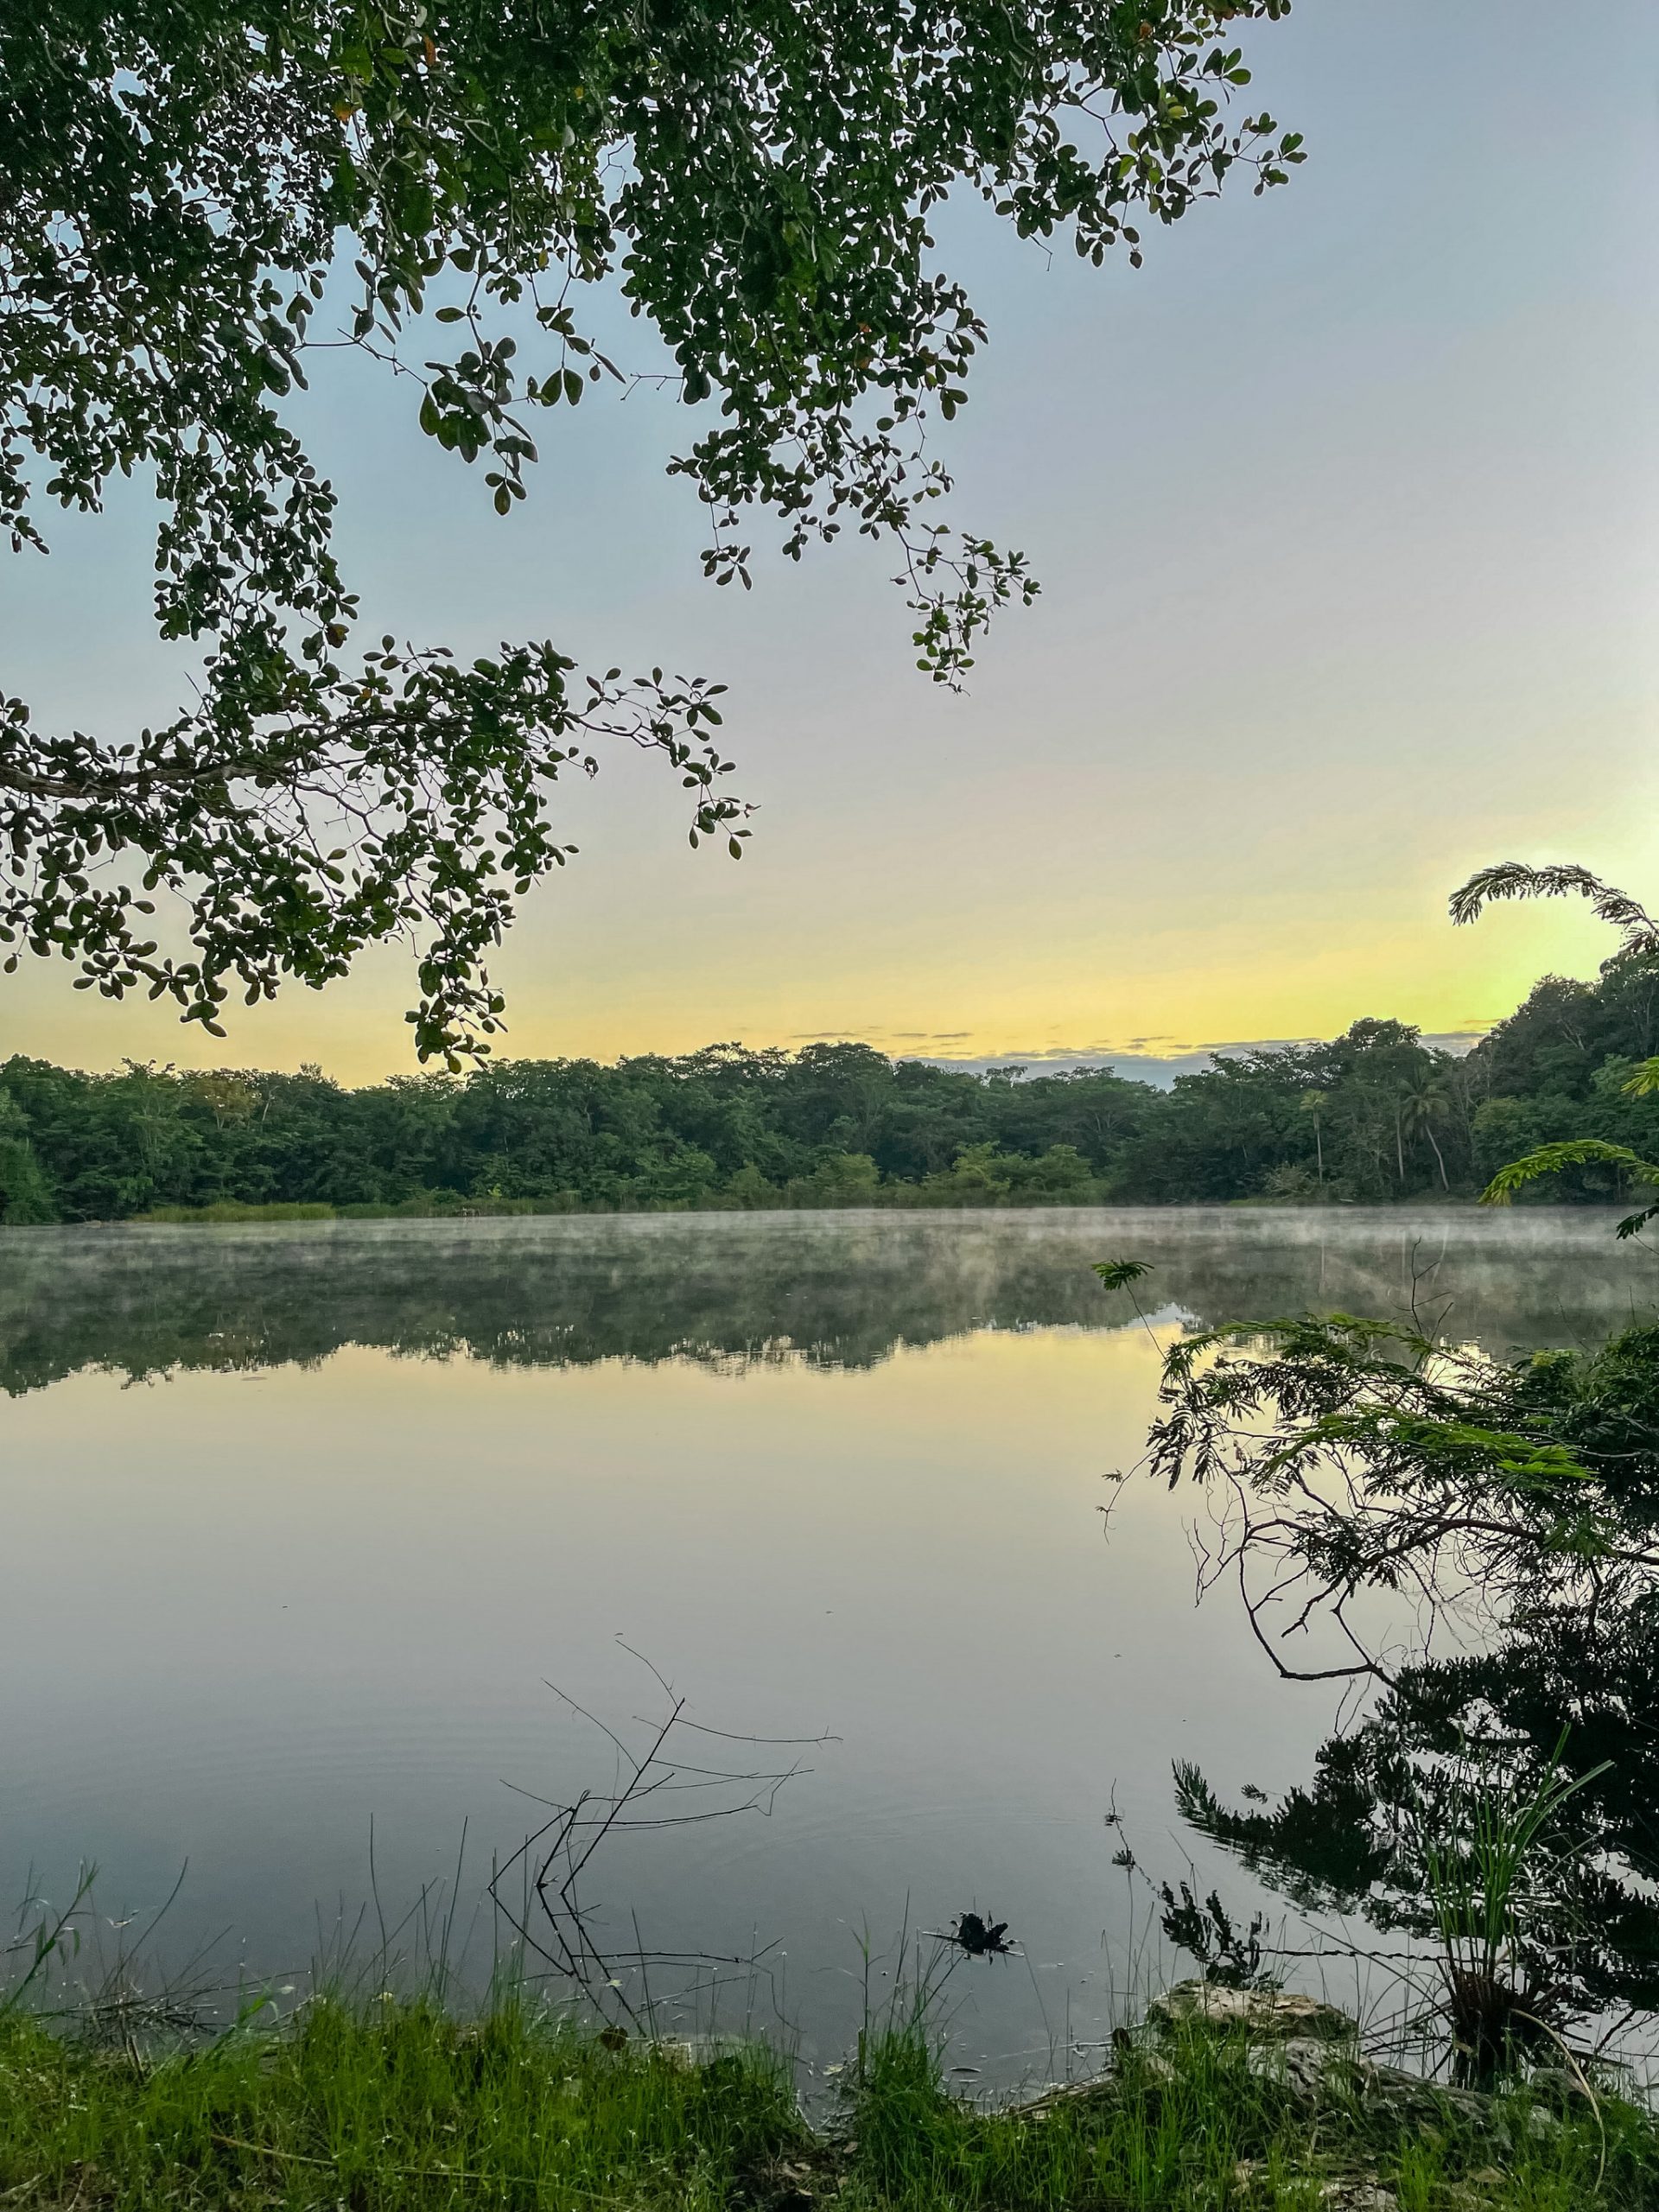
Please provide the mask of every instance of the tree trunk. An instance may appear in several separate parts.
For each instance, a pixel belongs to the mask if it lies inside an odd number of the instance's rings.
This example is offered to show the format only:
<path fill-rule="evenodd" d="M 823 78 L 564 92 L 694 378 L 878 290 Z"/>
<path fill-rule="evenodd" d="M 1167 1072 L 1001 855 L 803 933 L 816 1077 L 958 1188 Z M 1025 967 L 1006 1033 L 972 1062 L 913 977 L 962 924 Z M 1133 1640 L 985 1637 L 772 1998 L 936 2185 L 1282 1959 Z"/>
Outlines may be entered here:
<path fill-rule="evenodd" d="M 1425 1122 L 1424 1131 L 1433 1151 L 1436 1158 L 1443 1189 L 1449 1192 L 1449 1185 L 1444 1159 L 1440 1147 L 1431 1127 Z"/>

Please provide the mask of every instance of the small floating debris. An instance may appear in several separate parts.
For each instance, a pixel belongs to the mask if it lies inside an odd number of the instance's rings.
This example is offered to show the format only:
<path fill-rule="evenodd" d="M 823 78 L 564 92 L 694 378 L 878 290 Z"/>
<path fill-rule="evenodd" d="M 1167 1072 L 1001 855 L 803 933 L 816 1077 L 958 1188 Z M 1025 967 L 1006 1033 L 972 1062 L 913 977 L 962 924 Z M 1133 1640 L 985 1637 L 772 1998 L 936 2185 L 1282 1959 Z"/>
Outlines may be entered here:
<path fill-rule="evenodd" d="M 951 1929 L 929 1932 L 931 1940 L 952 1943 L 970 1957 L 1012 1955 L 1014 1948 L 1007 1939 L 1007 1922 L 991 1922 L 971 1909 L 958 1915 Z"/>

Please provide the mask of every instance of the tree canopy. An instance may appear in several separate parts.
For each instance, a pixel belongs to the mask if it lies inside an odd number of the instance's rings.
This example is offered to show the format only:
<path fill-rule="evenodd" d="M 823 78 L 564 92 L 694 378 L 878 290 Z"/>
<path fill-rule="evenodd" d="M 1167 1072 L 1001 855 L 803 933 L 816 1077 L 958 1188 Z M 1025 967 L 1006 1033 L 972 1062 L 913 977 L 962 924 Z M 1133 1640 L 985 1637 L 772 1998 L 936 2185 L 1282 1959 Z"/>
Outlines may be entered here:
<path fill-rule="evenodd" d="M 1637 1080 L 1659 1020 L 1659 963 L 1619 956 L 1596 986 L 1545 978 L 1519 1010 L 1462 1059 L 1427 1045 L 1408 1024 L 1368 1018 L 1336 1039 L 1224 1055 L 1163 1091 L 1100 1068 L 969 1071 L 889 1058 L 861 1043 L 815 1043 L 795 1053 L 717 1045 L 680 1057 L 639 1055 L 613 1065 L 493 1058 L 462 1077 L 435 1072 L 346 1090 L 313 1068 L 295 1075 L 238 1068 L 194 1072 L 134 1065 L 112 1074 L 79 1074 L 19 1056 L 0 1064 L 0 1223 L 121 1218 L 160 1209 L 272 1205 L 486 1210 L 1230 1202 L 1240 1199 L 1332 1205 L 1471 1198 L 1527 1147 L 1576 1154 L 1535 1195 L 1608 1202 L 1645 1189 L 1644 1160 L 1659 1160 L 1659 1092 Z"/>
<path fill-rule="evenodd" d="M 520 896 L 567 856 L 549 790 L 562 772 L 594 772 L 607 737 L 660 754 L 690 791 L 692 841 L 745 836 L 719 740 L 718 684 L 579 671 L 556 641 L 511 643 L 464 664 L 437 642 L 351 644 L 359 607 L 332 550 L 337 493 L 309 460 L 300 431 L 308 355 L 342 342 L 376 356 L 439 445 L 474 463 L 501 514 L 525 496 L 538 413 L 626 375 L 582 327 L 588 288 L 612 280 L 671 349 L 684 402 L 710 404 L 672 464 L 709 509 L 708 575 L 748 582 L 750 512 L 770 510 L 791 556 L 849 528 L 894 547 L 924 670 L 956 683 L 992 610 L 1036 588 L 1023 556 L 935 519 L 950 480 L 928 440 L 959 409 L 984 327 L 962 285 L 938 264 L 929 223 L 953 188 L 978 194 L 1024 237 L 1070 236 L 1081 255 L 1141 254 L 1141 222 L 1172 222 L 1241 167 L 1259 191 L 1285 180 L 1301 149 L 1265 114 L 1231 112 L 1248 77 L 1236 22 L 1284 15 L 1289 0 L 1022 0 L 1015 6 L 850 0 L 663 0 L 651 7 L 492 0 L 49 0 L 0 19 L 0 519 L 16 552 L 45 548 L 41 503 L 100 511 L 112 477 L 139 474 L 157 493 L 156 620 L 203 658 L 194 700 L 161 728 L 39 731 L 21 698 L 0 699 L 0 940 L 18 954 L 67 955 L 105 996 L 144 988 L 212 1031 L 232 988 L 255 1003 L 289 976 L 320 988 L 372 941 L 409 936 L 421 951 L 414 1039 L 422 1058 L 486 1051 L 503 1010 L 486 964 Z M 150 922 L 158 888 L 184 900 L 189 950 L 168 950 Z"/>
<path fill-rule="evenodd" d="M 1476 921 L 1490 902 L 1578 894 L 1587 899 L 1597 916 L 1621 931 L 1619 952 L 1603 965 L 1602 975 L 1625 987 L 1624 995 L 1645 1001 L 1644 1047 L 1652 1044 L 1651 1009 L 1659 977 L 1659 925 L 1640 903 L 1577 864 L 1536 866 L 1510 861 L 1479 870 L 1452 895 L 1452 919 L 1460 925 Z M 1659 1185 L 1659 1165 L 1602 1133 L 1559 1132 L 1500 1167 L 1482 1195 L 1486 1202 L 1505 1205 L 1529 1185 L 1588 1167 L 1611 1170 L 1615 1178 L 1638 1186 Z M 1637 1065 L 1603 1071 L 1618 1081 L 1623 1097 L 1645 1100 L 1659 1094 L 1659 1058 L 1647 1049 Z M 1587 1047 L 1573 1028 L 1573 1001 L 1605 1002 L 1607 995 L 1550 978 L 1534 995 L 1549 990 L 1581 1062 Z M 1616 1229 L 1621 1240 L 1635 1236 L 1659 1215 L 1658 1201 L 1627 1217 Z"/>

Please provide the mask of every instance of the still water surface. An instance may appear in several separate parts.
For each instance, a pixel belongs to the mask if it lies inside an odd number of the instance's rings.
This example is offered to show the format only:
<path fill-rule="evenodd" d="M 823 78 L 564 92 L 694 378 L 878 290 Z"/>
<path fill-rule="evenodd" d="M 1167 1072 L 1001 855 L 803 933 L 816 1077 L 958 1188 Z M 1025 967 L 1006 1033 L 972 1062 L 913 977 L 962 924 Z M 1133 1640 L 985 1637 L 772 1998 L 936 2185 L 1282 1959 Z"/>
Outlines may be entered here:
<path fill-rule="evenodd" d="M 149 1907 L 188 1869 L 167 1928 L 176 1948 L 223 1928 L 230 1967 L 290 1973 L 369 1895 L 372 1824 L 377 1890 L 390 1909 L 452 1866 L 465 1822 L 464 1922 L 489 1867 L 538 1816 L 520 1789 L 560 1797 L 610 1781 L 609 1747 L 547 1684 L 631 1734 L 662 1698 L 621 1637 L 671 1678 L 702 1724 L 767 1738 L 817 1736 L 770 1814 L 631 1839 L 607 1861 L 594 1891 L 614 1939 L 732 1953 L 774 1942 L 756 2017 L 779 2005 L 820 2063 L 844 2047 L 861 2005 L 861 1938 L 886 1957 L 899 1927 L 938 1929 L 970 1904 L 1008 1919 L 1026 1955 L 957 1974 L 957 2056 L 995 2079 L 1052 2069 L 1052 2044 L 1103 2034 L 1126 1974 L 1147 1898 L 1112 1861 L 1125 1839 L 1157 1876 L 1198 1870 L 1248 1904 L 1249 1885 L 1181 1834 L 1171 1807 L 1171 1760 L 1192 1758 L 1225 1790 L 1297 1783 L 1334 1718 L 1329 1688 L 1281 1686 L 1224 1598 L 1195 1610 L 1190 1497 L 1105 1478 L 1137 1460 L 1156 1395 L 1159 1346 L 1186 1325 L 1321 1306 L 1421 1318 L 1495 1351 L 1592 1339 L 1654 1304 L 1654 1262 L 1614 1243 L 1600 1212 L 1212 1212 L 718 1216 L 4 1232 L 0 1249 L 0 1487 L 6 1546 L 0 1641 L 0 1878 L 62 1891 L 80 1859 L 97 1859 L 105 1912 Z M 1093 1260 L 1147 1258 L 1147 1325 L 1093 1279 Z"/>

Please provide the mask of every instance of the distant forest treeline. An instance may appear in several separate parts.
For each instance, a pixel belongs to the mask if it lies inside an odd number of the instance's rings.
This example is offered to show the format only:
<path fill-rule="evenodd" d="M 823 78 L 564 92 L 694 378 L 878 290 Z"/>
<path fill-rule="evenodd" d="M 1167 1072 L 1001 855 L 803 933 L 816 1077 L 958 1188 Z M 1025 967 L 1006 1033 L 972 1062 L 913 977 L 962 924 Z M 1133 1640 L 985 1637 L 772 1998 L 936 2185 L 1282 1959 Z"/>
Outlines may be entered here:
<path fill-rule="evenodd" d="M 782 1205 L 1383 1201 L 1473 1194 L 1498 1166 L 1542 1141 L 1590 1135 L 1659 1153 L 1659 1097 L 1621 1094 L 1630 1065 L 1659 1052 L 1659 962 L 1609 962 L 1596 985 L 1546 977 L 1518 1010 L 1463 1059 L 1426 1046 L 1407 1025 L 1370 1019 L 1334 1041 L 1228 1056 L 1165 1091 L 1101 1071 L 977 1075 L 887 1057 L 859 1044 L 814 1044 L 797 1054 L 717 1045 L 683 1058 L 490 1062 L 466 1077 L 423 1075 L 348 1090 L 310 1068 L 296 1076 L 236 1071 L 194 1073 L 130 1065 L 121 1074 L 83 1074 L 17 1056 L 0 1065 L 0 1218 L 13 1224 L 119 1219 L 170 1209 L 284 1205 L 391 1211 L 757 1208 Z M 1612 1196 L 1605 1170 L 1559 1179 L 1554 1198 Z"/>

